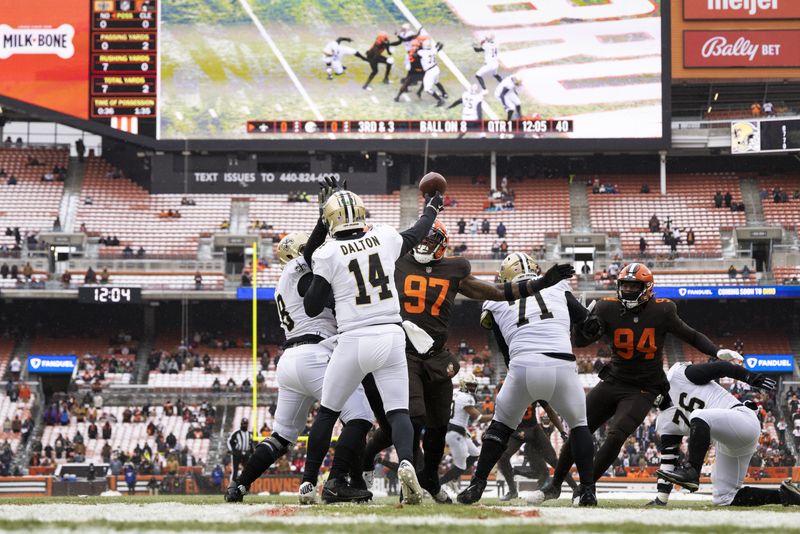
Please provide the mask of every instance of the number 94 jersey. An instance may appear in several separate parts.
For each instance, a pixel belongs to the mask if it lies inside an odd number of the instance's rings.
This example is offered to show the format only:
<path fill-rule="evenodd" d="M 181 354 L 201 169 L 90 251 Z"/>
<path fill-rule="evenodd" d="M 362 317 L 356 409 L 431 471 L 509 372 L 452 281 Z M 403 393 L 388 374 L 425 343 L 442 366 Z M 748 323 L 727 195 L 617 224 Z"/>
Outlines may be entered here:
<path fill-rule="evenodd" d="M 396 229 L 386 225 L 373 225 L 360 237 L 355 239 L 329 240 L 313 253 L 312 266 L 314 275 L 324 278 L 331 286 L 335 301 L 336 316 L 339 333 L 373 325 L 401 323 L 399 300 L 394 278 L 395 264 L 402 250 L 403 239 Z"/>
<path fill-rule="evenodd" d="M 303 300 L 298 291 L 298 284 L 301 278 L 312 273 L 303 258 L 299 257 L 288 262 L 284 267 L 278 283 L 275 296 L 280 322 L 287 340 L 305 335 L 312 334 L 327 338 L 336 334 L 337 327 L 335 318 L 330 308 L 325 308 L 321 314 L 313 318 L 307 316 L 304 309 Z"/>
<path fill-rule="evenodd" d="M 512 360 L 517 355 L 534 353 L 541 354 L 549 353 L 572 354 L 570 334 L 570 318 L 566 296 L 571 289 L 568 281 L 562 281 L 554 285 L 523 299 L 511 303 L 505 302 L 484 302 L 483 309 L 491 313 L 509 348 L 509 356 Z"/>

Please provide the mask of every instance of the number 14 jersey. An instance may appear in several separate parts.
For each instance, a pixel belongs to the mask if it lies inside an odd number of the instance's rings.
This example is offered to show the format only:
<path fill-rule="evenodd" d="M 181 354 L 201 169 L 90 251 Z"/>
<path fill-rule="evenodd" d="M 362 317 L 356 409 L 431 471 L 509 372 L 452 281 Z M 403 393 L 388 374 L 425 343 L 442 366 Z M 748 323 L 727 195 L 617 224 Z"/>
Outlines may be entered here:
<path fill-rule="evenodd" d="M 394 279 L 395 264 L 402 250 L 403 239 L 396 229 L 389 226 L 377 224 L 368 228 L 365 234 L 355 239 L 329 240 L 312 255 L 312 267 L 314 274 L 324 278 L 331 286 L 335 302 L 336 317 L 339 333 L 373 325 L 401 323 L 399 300 Z"/>
<path fill-rule="evenodd" d="M 483 309 L 491 312 L 494 321 L 498 326 L 509 349 L 509 358 L 524 354 L 542 354 L 549 353 L 572 354 L 572 347 L 570 337 L 570 318 L 566 295 L 572 289 L 568 281 L 561 281 L 555 285 L 547 288 L 528 297 L 511 303 L 505 302 L 492 302 L 488 301 L 483 304 Z"/>

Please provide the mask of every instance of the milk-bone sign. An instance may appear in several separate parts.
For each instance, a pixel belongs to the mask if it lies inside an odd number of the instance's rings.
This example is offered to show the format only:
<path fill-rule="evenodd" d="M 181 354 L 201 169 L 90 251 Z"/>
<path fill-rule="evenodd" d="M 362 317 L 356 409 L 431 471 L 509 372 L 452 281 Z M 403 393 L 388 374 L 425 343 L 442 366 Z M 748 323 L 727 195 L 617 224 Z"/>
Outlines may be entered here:
<path fill-rule="evenodd" d="M 751 31 L 743 30 L 710 30 L 708 31 L 684 31 L 684 68 L 721 68 L 740 67 L 744 68 L 785 67 L 800 67 L 800 30 Z"/>

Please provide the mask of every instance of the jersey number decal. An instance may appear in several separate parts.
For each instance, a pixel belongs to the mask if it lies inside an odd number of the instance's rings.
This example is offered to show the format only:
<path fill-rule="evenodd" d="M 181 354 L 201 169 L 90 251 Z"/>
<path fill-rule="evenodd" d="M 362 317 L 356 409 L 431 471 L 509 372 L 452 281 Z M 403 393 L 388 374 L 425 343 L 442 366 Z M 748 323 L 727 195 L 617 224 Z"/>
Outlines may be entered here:
<path fill-rule="evenodd" d="M 688 394 L 685 392 L 681 392 L 679 399 L 679 409 L 676 410 L 673 419 L 673 424 L 680 424 L 681 419 L 685 423 L 687 427 L 690 426 L 690 421 L 681 409 L 691 412 L 695 410 L 704 408 L 705 404 L 703 400 L 693 397 L 687 401 Z"/>
<path fill-rule="evenodd" d="M 434 288 L 440 288 L 439 293 L 431 307 L 431 315 L 437 318 L 440 314 L 441 307 L 444 302 L 449 289 L 449 280 L 437 278 L 428 278 L 418 275 L 409 275 L 405 278 L 404 287 L 404 297 L 409 298 L 416 299 L 416 302 L 406 301 L 404 304 L 404 308 L 407 313 L 414 314 L 419 314 L 424 313 L 426 306 L 427 287 Z"/>
<path fill-rule="evenodd" d="M 280 318 L 280 323 L 286 327 L 287 331 L 291 332 L 294 327 L 294 322 L 291 318 L 286 308 L 285 302 L 281 295 L 277 293 L 276 298 L 276 302 Z"/>
<path fill-rule="evenodd" d="M 389 277 L 385 275 L 378 253 L 374 253 L 369 256 L 368 261 L 368 280 L 373 287 L 380 288 L 378 296 L 381 301 L 392 297 L 393 295 L 389 285 Z M 353 259 L 348 265 L 349 271 L 354 275 L 358 288 L 358 294 L 355 299 L 357 305 L 371 304 L 371 298 L 367 293 L 364 278 L 357 259 Z"/>
<path fill-rule="evenodd" d="M 536 300 L 541 312 L 539 318 L 542 320 L 550 319 L 554 317 L 553 313 L 548 310 L 543 298 L 539 292 L 534 292 L 533 295 Z M 526 316 L 526 308 L 527 298 L 525 299 L 521 299 L 517 301 L 518 305 L 519 313 L 517 326 L 519 327 L 528 324 L 529 320 Z M 515 303 L 509 303 L 512 305 Z"/>
<path fill-rule="evenodd" d="M 451 419 L 454 417 L 455 411 L 455 402 L 453 401 L 451 401 L 450 417 Z"/>
<path fill-rule="evenodd" d="M 646 360 L 654 359 L 657 348 L 655 344 L 655 328 L 644 328 L 634 351 L 634 333 L 632 329 L 628 328 L 619 328 L 614 331 L 614 346 L 619 356 L 624 359 L 632 359 L 636 351 L 646 354 L 644 355 Z"/>

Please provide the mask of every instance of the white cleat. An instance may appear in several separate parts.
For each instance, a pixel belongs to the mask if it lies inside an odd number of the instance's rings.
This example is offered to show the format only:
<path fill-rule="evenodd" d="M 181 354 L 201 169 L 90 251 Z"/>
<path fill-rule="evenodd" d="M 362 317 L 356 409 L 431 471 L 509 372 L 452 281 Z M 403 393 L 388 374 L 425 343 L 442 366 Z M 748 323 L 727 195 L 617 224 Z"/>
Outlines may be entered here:
<path fill-rule="evenodd" d="M 401 483 L 401 487 L 404 498 L 404 504 L 416 505 L 421 504 L 423 496 L 423 491 L 418 481 L 414 466 L 407 460 L 403 460 L 398 467 L 398 477 Z"/>
<path fill-rule="evenodd" d="M 532 492 L 526 500 L 528 504 L 536 506 L 541 505 L 545 500 L 545 493 L 539 490 L 537 490 Z"/>
<path fill-rule="evenodd" d="M 299 503 L 302 505 L 309 505 L 316 504 L 316 487 L 309 482 L 303 482 L 299 488 Z"/>
<path fill-rule="evenodd" d="M 362 471 L 362 477 L 366 484 L 366 490 L 372 491 L 374 483 L 374 470 L 370 471 Z"/>

